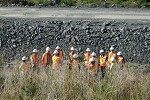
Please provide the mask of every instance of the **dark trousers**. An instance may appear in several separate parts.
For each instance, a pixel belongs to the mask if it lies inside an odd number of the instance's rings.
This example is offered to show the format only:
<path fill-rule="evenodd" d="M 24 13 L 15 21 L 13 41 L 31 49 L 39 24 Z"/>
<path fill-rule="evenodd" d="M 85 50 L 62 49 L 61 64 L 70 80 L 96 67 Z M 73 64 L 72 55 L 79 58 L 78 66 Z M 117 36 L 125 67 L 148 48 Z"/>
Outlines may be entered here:
<path fill-rule="evenodd" d="M 106 66 L 104 67 L 105 66 L 101 66 L 102 78 L 104 78 L 106 71 Z"/>

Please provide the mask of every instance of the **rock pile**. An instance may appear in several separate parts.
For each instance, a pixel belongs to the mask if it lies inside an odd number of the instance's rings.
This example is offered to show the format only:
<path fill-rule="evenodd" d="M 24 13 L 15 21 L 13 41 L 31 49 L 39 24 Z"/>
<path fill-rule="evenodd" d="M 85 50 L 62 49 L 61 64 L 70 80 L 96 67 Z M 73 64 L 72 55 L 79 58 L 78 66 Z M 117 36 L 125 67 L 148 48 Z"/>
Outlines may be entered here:
<path fill-rule="evenodd" d="M 67 52 L 71 46 L 75 46 L 80 51 L 81 55 L 87 47 L 89 47 L 93 50 L 95 50 L 98 54 L 100 49 L 104 49 L 108 52 L 110 46 L 113 45 L 116 47 L 116 51 L 122 51 L 128 61 L 140 63 L 150 63 L 150 24 L 149 22 L 141 23 L 123 22 L 119 21 L 108 21 L 104 20 L 98 21 L 84 21 L 78 20 L 74 21 L 68 20 L 42 20 L 38 19 L 20 20 L 14 20 L 8 19 L 2 20 L 1 18 L 0 23 L 0 51 L 6 56 L 11 58 L 16 57 L 23 56 L 21 55 L 28 54 L 32 51 L 33 47 L 39 49 L 42 53 L 44 49 L 45 51 L 46 46 L 50 46 L 53 50 L 57 45 L 61 46 L 64 51 Z"/>

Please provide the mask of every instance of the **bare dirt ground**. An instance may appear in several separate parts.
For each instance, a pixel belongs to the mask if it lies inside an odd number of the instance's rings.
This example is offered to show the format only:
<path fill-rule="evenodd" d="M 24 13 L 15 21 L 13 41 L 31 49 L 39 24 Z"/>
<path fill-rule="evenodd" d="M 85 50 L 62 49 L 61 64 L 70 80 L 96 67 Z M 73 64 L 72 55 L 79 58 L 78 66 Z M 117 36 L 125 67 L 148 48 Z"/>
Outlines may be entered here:
<path fill-rule="evenodd" d="M 142 20 L 150 20 L 150 11 L 149 9 L 127 8 L 81 8 L 77 9 L 73 8 L 30 8 L 12 7 L 1 7 L 0 10 L 0 18 L 51 18 L 62 19 L 60 18 L 67 19 L 101 19 L 118 19 L 123 20 L 127 19 Z"/>

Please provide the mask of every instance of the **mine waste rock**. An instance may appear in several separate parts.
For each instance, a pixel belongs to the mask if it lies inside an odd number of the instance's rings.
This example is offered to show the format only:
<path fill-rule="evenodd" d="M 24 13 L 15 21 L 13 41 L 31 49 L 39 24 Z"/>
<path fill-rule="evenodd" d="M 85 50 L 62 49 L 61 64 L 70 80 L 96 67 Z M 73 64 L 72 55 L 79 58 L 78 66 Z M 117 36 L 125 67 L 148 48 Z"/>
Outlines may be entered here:
<path fill-rule="evenodd" d="M 85 21 L 77 20 L 73 21 L 69 20 L 48 20 L 36 19 L 32 20 L 28 19 L 20 20 L 22 19 L 15 20 L 17 19 L 11 20 L 13 19 L 1 19 L 0 22 L 0 53 L 4 55 L 4 57 L 13 58 L 19 58 L 24 55 L 25 55 L 29 56 L 34 48 L 36 48 L 40 51 L 41 55 L 45 50 L 45 49 L 48 45 L 53 51 L 58 44 L 61 47 L 64 52 L 68 53 L 70 49 L 71 45 L 72 46 L 76 47 L 79 51 L 82 56 L 88 46 L 91 50 L 96 52 L 98 56 L 99 54 L 99 50 L 102 49 L 106 50 L 108 55 L 108 52 L 111 45 L 115 45 L 115 51 L 122 51 L 127 61 L 139 63 L 150 63 L 150 22 L 144 22 L 142 23 L 126 21 L 116 21 L 112 20 L 106 21 L 108 20 Z"/>

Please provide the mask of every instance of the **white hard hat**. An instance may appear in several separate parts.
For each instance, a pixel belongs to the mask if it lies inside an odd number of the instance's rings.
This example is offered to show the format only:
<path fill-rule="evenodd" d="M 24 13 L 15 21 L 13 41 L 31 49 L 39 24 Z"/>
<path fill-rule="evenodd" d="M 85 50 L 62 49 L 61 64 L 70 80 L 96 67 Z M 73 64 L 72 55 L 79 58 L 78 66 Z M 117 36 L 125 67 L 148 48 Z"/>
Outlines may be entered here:
<path fill-rule="evenodd" d="M 74 47 L 71 47 L 70 51 L 71 49 L 71 51 L 75 50 Z"/>
<path fill-rule="evenodd" d="M 50 51 L 50 48 L 48 47 L 47 46 L 46 51 Z"/>
<path fill-rule="evenodd" d="M 89 59 L 89 62 L 91 62 L 95 61 L 95 57 L 94 59 L 93 57 Z"/>
<path fill-rule="evenodd" d="M 87 48 L 86 50 L 87 52 L 90 51 L 90 48 Z"/>
<path fill-rule="evenodd" d="M 104 52 L 103 48 L 101 51 L 100 49 L 100 53 L 104 53 Z"/>
<path fill-rule="evenodd" d="M 94 52 L 92 52 L 91 56 L 96 56 L 96 53 Z"/>
<path fill-rule="evenodd" d="M 73 57 L 74 58 L 78 58 L 78 54 L 74 54 Z"/>
<path fill-rule="evenodd" d="M 56 49 L 60 49 L 59 45 L 58 47 L 57 45 Z"/>
<path fill-rule="evenodd" d="M 122 53 L 120 50 L 117 54 L 118 56 L 123 54 Z"/>
<path fill-rule="evenodd" d="M 22 61 L 24 61 L 28 59 L 26 56 L 23 56 L 22 59 Z"/>
<path fill-rule="evenodd" d="M 114 57 L 110 59 L 112 62 L 115 62 L 115 58 Z"/>
<path fill-rule="evenodd" d="M 38 51 L 39 50 L 35 49 L 34 48 L 33 53 L 37 53 Z"/>
<path fill-rule="evenodd" d="M 58 54 L 58 50 L 54 50 L 53 54 Z"/>
<path fill-rule="evenodd" d="M 110 51 L 114 50 L 114 47 L 111 46 L 110 49 Z"/>

